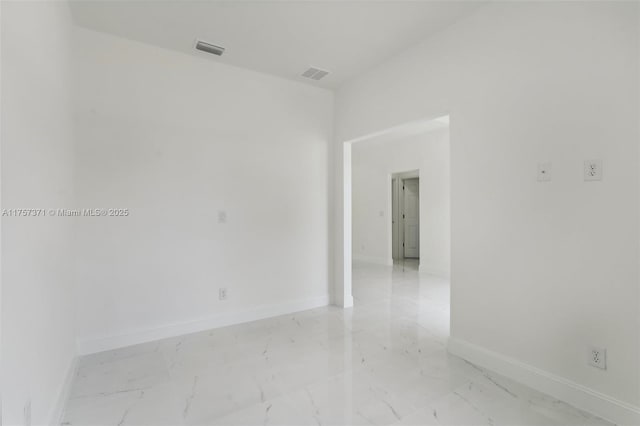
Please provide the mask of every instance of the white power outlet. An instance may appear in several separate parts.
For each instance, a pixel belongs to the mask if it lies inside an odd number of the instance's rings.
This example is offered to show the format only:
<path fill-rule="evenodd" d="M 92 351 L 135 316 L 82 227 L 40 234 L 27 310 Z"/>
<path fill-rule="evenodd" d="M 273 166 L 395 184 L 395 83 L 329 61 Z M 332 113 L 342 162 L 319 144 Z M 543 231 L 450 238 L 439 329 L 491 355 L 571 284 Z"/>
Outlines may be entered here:
<path fill-rule="evenodd" d="M 584 161 L 584 181 L 598 181 L 602 180 L 602 176 L 603 170 L 602 160 L 595 159 L 597 160 L 588 160 Z"/>
<path fill-rule="evenodd" d="M 606 349 L 592 346 L 590 346 L 587 353 L 589 365 L 605 370 L 606 368 Z"/>
<path fill-rule="evenodd" d="M 25 404 L 23 408 L 23 422 L 24 426 L 31 426 L 31 399 L 28 399 Z"/>
<path fill-rule="evenodd" d="M 218 223 L 226 223 L 227 221 L 227 212 L 223 210 L 219 210 L 221 211 L 218 211 Z"/>
<path fill-rule="evenodd" d="M 219 288 L 219 300 L 226 300 L 227 298 L 227 289 L 225 288 Z"/>

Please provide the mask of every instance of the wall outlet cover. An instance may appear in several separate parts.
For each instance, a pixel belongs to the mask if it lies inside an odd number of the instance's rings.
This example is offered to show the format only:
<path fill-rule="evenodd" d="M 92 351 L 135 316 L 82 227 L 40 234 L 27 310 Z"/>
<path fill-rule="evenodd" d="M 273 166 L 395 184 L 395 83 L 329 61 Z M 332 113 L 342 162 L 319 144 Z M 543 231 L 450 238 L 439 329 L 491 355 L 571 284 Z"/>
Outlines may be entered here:
<path fill-rule="evenodd" d="M 219 300 L 226 300 L 227 298 L 227 289 L 225 288 L 220 288 L 219 291 Z"/>
<path fill-rule="evenodd" d="M 589 346 L 587 351 L 588 363 L 589 365 L 605 370 L 606 368 L 606 348 L 602 348 L 593 346 Z"/>

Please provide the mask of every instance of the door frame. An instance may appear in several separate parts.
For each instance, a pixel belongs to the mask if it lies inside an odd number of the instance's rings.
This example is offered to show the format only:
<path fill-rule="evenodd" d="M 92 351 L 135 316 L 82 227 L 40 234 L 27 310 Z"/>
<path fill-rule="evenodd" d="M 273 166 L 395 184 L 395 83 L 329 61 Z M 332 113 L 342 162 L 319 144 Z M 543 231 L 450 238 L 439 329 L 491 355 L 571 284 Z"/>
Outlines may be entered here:
<path fill-rule="evenodd" d="M 403 228 L 402 232 L 403 242 L 403 258 L 418 259 L 419 261 L 420 255 L 420 197 L 420 184 L 419 177 L 414 177 L 410 178 L 403 178 L 402 181 L 402 224 Z M 408 180 L 415 180 L 418 187 L 418 191 L 417 196 L 418 200 L 417 209 L 417 222 L 418 226 L 417 245 L 417 256 L 415 257 L 407 256 L 407 221 L 406 216 L 407 210 L 406 206 L 407 202 L 407 193 L 406 188 Z"/>
<path fill-rule="evenodd" d="M 333 243 L 333 260 L 331 269 L 334 280 L 332 292 L 332 304 L 345 308 L 353 307 L 352 279 L 352 144 L 382 138 L 396 138 L 415 134 L 434 129 L 434 123 L 440 124 L 445 123 L 449 128 L 450 116 L 448 112 L 391 127 L 362 136 L 351 139 L 343 140 L 338 139 L 334 153 L 337 167 L 334 182 L 336 191 L 333 228 L 335 239 Z"/>
<path fill-rule="evenodd" d="M 404 217 L 404 192 L 400 192 L 400 188 L 404 186 L 404 181 L 408 179 L 420 179 L 420 169 L 404 171 L 391 173 L 391 202 L 392 206 L 391 225 L 391 236 L 390 240 L 392 248 L 391 251 L 393 260 L 402 260 L 405 258 L 402 243 L 405 242 Z M 395 220 L 393 215 L 394 207 L 397 209 L 397 220 Z M 394 186 L 398 196 L 394 200 Z M 397 256 L 393 256 L 394 251 Z"/>

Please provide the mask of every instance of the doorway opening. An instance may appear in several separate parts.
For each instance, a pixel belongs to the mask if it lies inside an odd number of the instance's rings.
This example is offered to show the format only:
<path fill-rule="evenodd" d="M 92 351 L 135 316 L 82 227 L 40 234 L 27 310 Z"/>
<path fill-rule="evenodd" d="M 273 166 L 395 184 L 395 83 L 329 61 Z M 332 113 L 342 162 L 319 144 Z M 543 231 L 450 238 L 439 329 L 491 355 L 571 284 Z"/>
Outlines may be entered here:
<path fill-rule="evenodd" d="M 344 169 L 343 228 L 343 307 L 372 305 L 382 307 L 394 315 L 417 318 L 415 322 L 441 340 L 449 336 L 450 296 L 450 233 L 449 120 L 448 116 L 411 123 L 345 142 L 343 148 Z"/>
<path fill-rule="evenodd" d="M 408 259 L 420 260 L 420 221 L 419 170 L 405 172 L 395 173 L 392 176 L 392 205 L 391 209 L 392 213 L 392 258 L 395 263 Z"/>

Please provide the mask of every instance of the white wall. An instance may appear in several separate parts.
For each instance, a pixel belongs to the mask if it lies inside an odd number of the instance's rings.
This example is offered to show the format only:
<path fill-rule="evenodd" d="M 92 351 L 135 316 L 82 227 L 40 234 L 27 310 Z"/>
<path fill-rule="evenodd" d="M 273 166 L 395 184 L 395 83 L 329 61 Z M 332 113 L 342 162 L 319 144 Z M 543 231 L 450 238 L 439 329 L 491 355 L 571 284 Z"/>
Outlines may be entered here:
<path fill-rule="evenodd" d="M 392 240 L 391 177 L 393 173 L 415 170 L 420 170 L 420 270 L 445 277 L 449 275 L 450 243 L 449 174 L 449 129 L 441 129 L 397 140 L 377 142 L 366 141 L 355 143 L 352 148 L 352 251 L 353 259 L 385 264 L 392 262 Z"/>
<path fill-rule="evenodd" d="M 70 96 L 71 89 L 70 48 L 71 22 L 67 4 L 59 2 L 2 2 L 2 59 L 1 176 L 2 208 L 7 209 L 32 208 L 67 208 L 73 206 L 73 138 Z M 2 217 L 2 424 L 7 425 L 23 425 L 23 406 L 31 398 L 33 425 L 48 424 L 56 415 L 58 398 L 75 353 L 75 335 L 72 240 L 72 219 L 51 217 Z"/>
<path fill-rule="evenodd" d="M 586 398 L 594 397 L 616 410 L 640 405 L 639 338 L 640 334 L 638 260 L 638 5 L 634 3 L 597 2 L 505 3 L 486 5 L 484 9 L 366 74 L 341 87 L 336 98 L 338 143 L 409 121 L 451 113 L 452 302 L 451 332 L 454 340 L 470 343 L 514 364 L 519 369 L 527 368 L 548 382 L 550 377 Z M 605 372 L 586 365 L 586 350 L 588 343 L 608 348 L 608 368 Z M 583 160 L 594 158 L 604 160 L 604 181 L 583 183 Z M 553 161 L 553 183 L 536 183 L 536 166 L 539 161 Z M 339 236 L 342 225 L 342 181 L 336 183 L 336 229 Z M 342 170 L 342 150 L 337 148 L 335 168 Z M 340 271 L 343 265 L 338 261 L 334 270 Z"/>
<path fill-rule="evenodd" d="M 81 352 L 98 350 L 263 316 L 328 304 L 328 151 L 332 130 L 333 92 L 217 63 L 212 59 L 181 54 L 78 28 L 77 33 L 78 80 L 77 115 L 77 189 L 79 206 L 131 209 L 129 218 L 82 218 L 78 230 L 79 336 Z M 228 301 L 218 301 L 218 288 L 228 288 Z M 227 212 L 227 224 L 218 224 L 218 210 Z"/>

